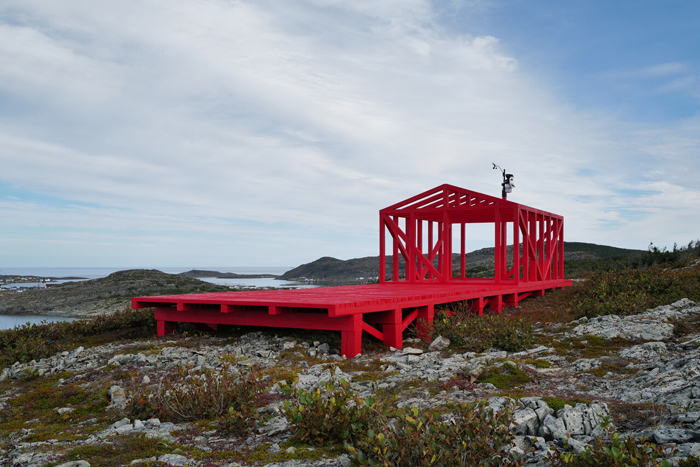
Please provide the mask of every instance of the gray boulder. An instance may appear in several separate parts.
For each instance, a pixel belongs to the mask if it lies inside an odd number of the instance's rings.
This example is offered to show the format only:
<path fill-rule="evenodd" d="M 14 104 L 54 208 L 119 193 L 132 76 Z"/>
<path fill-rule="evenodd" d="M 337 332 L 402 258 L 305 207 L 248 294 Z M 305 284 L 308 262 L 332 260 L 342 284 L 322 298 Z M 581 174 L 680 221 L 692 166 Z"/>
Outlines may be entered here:
<path fill-rule="evenodd" d="M 690 430 L 674 428 L 662 428 L 654 431 L 653 437 L 658 444 L 681 443 L 687 443 L 693 440 L 694 436 L 694 432 Z"/>
<path fill-rule="evenodd" d="M 109 393 L 112 404 L 112 407 L 123 409 L 126 405 L 127 400 L 126 395 L 124 389 L 119 386 L 114 385 L 110 388 Z"/>
<path fill-rule="evenodd" d="M 667 348 L 665 343 L 652 341 L 640 345 L 636 345 L 630 348 L 624 350 L 620 353 L 620 357 L 640 361 L 655 361 L 667 353 Z"/>
<path fill-rule="evenodd" d="M 548 441 L 565 439 L 567 434 L 566 426 L 563 420 L 550 414 L 546 416 L 538 431 L 538 435 Z"/>
<path fill-rule="evenodd" d="M 430 345 L 429 347 L 429 351 L 440 351 L 445 349 L 450 345 L 450 341 L 449 339 L 442 336 L 438 336 Z"/>
<path fill-rule="evenodd" d="M 523 409 L 517 410 L 513 413 L 512 424 L 510 428 L 511 433 L 522 436 L 527 435 L 536 435 L 538 431 L 539 420 L 536 412 L 531 408 L 527 407 Z"/>

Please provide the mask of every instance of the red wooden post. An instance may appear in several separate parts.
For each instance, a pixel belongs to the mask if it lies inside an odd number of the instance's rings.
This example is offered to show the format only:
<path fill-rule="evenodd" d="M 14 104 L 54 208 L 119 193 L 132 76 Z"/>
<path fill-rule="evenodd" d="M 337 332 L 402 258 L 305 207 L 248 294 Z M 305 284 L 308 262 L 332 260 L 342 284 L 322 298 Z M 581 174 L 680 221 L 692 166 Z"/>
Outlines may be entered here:
<path fill-rule="evenodd" d="M 553 231 L 552 219 L 550 216 L 546 216 L 546 255 L 545 260 L 546 268 L 545 273 L 546 280 L 550 280 L 552 277 L 552 258 L 551 254 Z"/>
<path fill-rule="evenodd" d="M 418 337 L 422 339 L 427 339 L 431 336 L 433 327 L 434 313 L 434 303 L 426 306 L 420 307 L 418 309 L 418 316 L 417 329 Z"/>
<path fill-rule="evenodd" d="M 448 281 L 452 279 L 453 267 L 453 257 L 452 253 L 453 249 L 453 231 L 450 214 L 446 212 L 446 219 L 447 217 L 446 225 L 446 229 L 448 237 L 448 241 L 445 249 L 446 253 L 447 264 L 447 275 L 446 277 Z"/>
<path fill-rule="evenodd" d="M 411 283 L 416 283 L 416 245 L 415 236 L 416 226 L 415 228 L 416 219 L 415 214 L 412 213 L 406 220 L 406 231 L 408 240 L 406 243 L 406 248 L 408 255 L 406 262 L 406 280 Z"/>
<path fill-rule="evenodd" d="M 392 282 L 399 282 L 399 251 L 398 244 L 399 240 L 398 236 L 392 233 L 393 239 L 393 250 L 392 275 L 393 273 Z M 398 216 L 393 216 L 394 223 L 398 226 Z"/>
<path fill-rule="evenodd" d="M 444 257 L 443 253 L 444 245 L 444 239 L 443 222 L 436 222 L 437 226 L 437 233 L 436 248 L 437 252 L 436 252 L 438 260 L 437 271 L 441 274 L 443 274 L 443 267 Z"/>
<path fill-rule="evenodd" d="M 528 246 L 529 238 L 527 228 L 527 218 L 528 210 L 519 210 L 519 225 L 520 231 L 522 235 L 522 243 L 523 247 L 521 263 L 522 267 L 522 281 L 526 283 L 529 279 L 529 275 L 528 264 L 529 260 L 528 254 L 529 250 Z"/>
<path fill-rule="evenodd" d="M 564 229 L 563 220 L 562 218 L 561 225 L 559 231 L 559 261 L 560 267 L 559 266 L 560 275 L 556 278 L 562 280 L 565 278 L 564 261 Z"/>
<path fill-rule="evenodd" d="M 491 310 L 497 314 L 501 314 L 502 312 L 503 303 L 502 296 L 500 295 L 495 295 L 497 296 L 488 297 L 488 304 Z"/>
<path fill-rule="evenodd" d="M 497 284 L 501 282 L 501 277 L 502 273 L 501 268 L 501 220 L 500 209 L 496 208 L 495 213 L 494 229 L 495 233 L 495 281 Z"/>
<path fill-rule="evenodd" d="M 386 227 L 385 222 L 384 215 L 380 213 L 380 253 L 379 276 L 379 283 L 382 284 L 386 282 L 386 253 L 385 240 L 386 242 L 385 233 Z"/>
<path fill-rule="evenodd" d="M 429 230 L 428 231 L 428 259 L 431 264 L 435 263 L 434 262 L 434 258 L 432 253 L 433 249 L 433 232 L 434 228 L 433 221 L 429 221 L 428 226 Z M 428 274 L 428 279 L 434 278 L 433 272 L 429 271 Z"/>
<path fill-rule="evenodd" d="M 520 238 L 519 240 L 520 224 L 519 220 L 520 214 L 519 207 L 514 210 L 513 221 L 513 276 L 516 285 L 520 283 Z"/>
<path fill-rule="evenodd" d="M 502 213 L 501 233 L 502 244 L 501 242 L 502 254 L 502 267 L 503 275 L 502 279 L 508 279 L 508 257 L 509 257 L 507 248 L 508 244 L 507 234 L 508 232 L 508 223 L 507 216 L 503 216 L 504 213 Z"/>
<path fill-rule="evenodd" d="M 551 217 L 552 227 L 552 244 L 550 248 L 552 259 L 551 272 L 551 278 L 555 280 L 558 268 L 558 233 L 557 229 L 558 225 L 558 219 Z"/>
<path fill-rule="evenodd" d="M 473 298 L 470 308 L 471 311 L 481 316 L 483 315 L 484 308 L 487 304 L 487 300 L 483 297 L 478 297 L 474 299 Z"/>
<path fill-rule="evenodd" d="M 341 331 L 341 354 L 349 358 L 351 358 L 361 353 L 361 347 L 363 327 L 362 324 L 363 319 L 361 314 L 352 315 L 352 329 Z"/>
<path fill-rule="evenodd" d="M 384 345 L 396 348 L 402 348 L 403 344 L 402 333 L 403 330 L 402 325 L 402 309 L 398 308 L 389 312 L 391 318 L 389 323 L 383 324 L 383 341 Z"/>
<path fill-rule="evenodd" d="M 538 273 L 537 280 L 545 280 L 544 273 L 544 262 L 545 258 L 544 251 L 545 225 L 545 220 L 543 214 L 537 214 L 539 231 L 538 244 Z"/>
<path fill-rule="evenodd" d="M 529 217 L 530 219 L 530 229 L 529 233 L 530 237 L 530 276 L 532 281 L 537 280 L 537 267 L 538 257 L 537 250 L 538 234 L 537 213 L 531 212 Z"/>
<path fill-rule="evenodd" d="M 423 219 L 417 219 L 417 242 L 416 240 L 417 248 L 417 252 L 422 255 L 424 250 L 423 247 L 423 238 L 422 234 L 423 228 Z M 416 263 L 417 277 L 418 281 L 423 281 L 423 274 L 420 274 L 418 270 L 422 268 L 422 264 Z"/>
<path fill-rule="evenodd" d="M 442 237 L 442 243 L 440 253 L 442 261 L 440 271 L 443 277 L 443 281 L 449 281 L 452 275 L 451 266 L 452 262 L 451 245 L 451 226 L 448 213 L 444 210 L 443 215 L 443 219 L 441 227 Z"/>
<path fill-rule="evenodd" d="M 460 263 L 460 276 L 463 280 L 466 277 L 465 268 L 466 241 L 466 231 L 465 222 L 460 222 L 461 230 L 460 234 L 461 236 Z"/>
<path fill-rule="evenodd" d="M 174 330 L 174 322 L 168 321 L 158 320 L 157 323 L 157 335 L 158 337 L 162 337 L 173 332 Z"/>

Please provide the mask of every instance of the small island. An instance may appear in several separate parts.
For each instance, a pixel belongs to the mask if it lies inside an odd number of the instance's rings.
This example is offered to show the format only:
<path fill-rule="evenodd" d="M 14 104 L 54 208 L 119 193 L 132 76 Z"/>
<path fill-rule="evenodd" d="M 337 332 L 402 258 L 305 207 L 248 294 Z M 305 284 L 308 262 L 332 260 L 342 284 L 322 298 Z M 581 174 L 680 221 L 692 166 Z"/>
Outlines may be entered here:
<path fill-rule="evenodd" d="M 193 278 L 207 278 L 230 279 L 240 279 L 277 278 L 281 276 L 269 274 L 248 274 L 226 273 L 216 271 L 198 270 L 191 270 L 178 274 L 180 275 Z"/>

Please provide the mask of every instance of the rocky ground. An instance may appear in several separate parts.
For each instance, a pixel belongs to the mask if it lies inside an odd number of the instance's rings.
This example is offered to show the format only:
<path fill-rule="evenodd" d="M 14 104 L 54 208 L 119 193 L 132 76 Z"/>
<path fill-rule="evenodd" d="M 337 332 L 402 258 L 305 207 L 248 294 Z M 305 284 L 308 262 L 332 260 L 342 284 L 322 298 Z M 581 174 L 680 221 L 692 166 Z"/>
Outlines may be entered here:
<path fill-rule="evenodd" d="M 538 327 L 542 345 L 514 354 L 494 349 L 480 354 L 459 352 L 439 340 L 430 346 L 410 338 L 401 351 L 378 346 L 351 360 L 339 356 L 334 339 L 316 340 L 320 334 L 301 336 L 254 332 L 230 338 L 183 337 L 111 343 L 86 349 L 79 348 L 36 362 L 0 369 L 0 465 L 18 467 L 57 465 L 83 467 L 114 454 L 111 465 L 272 466 L 351 466 L 353 459 L 338 448 L 317 448 L 300 444 L 291 439 L 290 426 L 280 409 L 285 397 L 281 392 L 285 382 L 309 390 L 326 382 L 350 381 L 350 388 L 362 397 L 373 397 L 386 407 L 432 409 L 469 401 L 486 400 L 495 410 L 510 404 L 515 409 L 511 431 L 515 436 L 512 450 L 522 455 L 527 465 L 547 465 L 543 458 L 553 445 L 569 437 L 569 444 L 578 451 L 603 434 L 602 419 L 609 416 L 622 436 L 645 437 L 668 448 L 674 464 L 700 455 L 700 305 L 684 300 L 626 318 L 611 316 Z M 265 401 L 257 410 L 259 419 L 254 431 L 241 439 L 226 434 L 211 422 L 173 423 L 153 418 L 140 421 L 124 411 L 134 390 L 157 386 L 166 374 L 181 367 L 245 372 L 254 366 L 269 384 Z M 526 378 L 491 382 L 480 381 L 479 375 L 507 364 L 524 371 Z"/>

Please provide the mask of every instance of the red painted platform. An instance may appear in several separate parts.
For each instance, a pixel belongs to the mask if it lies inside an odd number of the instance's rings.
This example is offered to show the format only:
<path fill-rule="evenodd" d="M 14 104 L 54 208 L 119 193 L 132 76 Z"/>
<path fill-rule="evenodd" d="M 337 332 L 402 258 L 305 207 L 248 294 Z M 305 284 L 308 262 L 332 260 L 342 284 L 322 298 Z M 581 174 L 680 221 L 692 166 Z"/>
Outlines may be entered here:
<path fill-rule="evenodd" d="M 132 298 L 132 308 L 154 307 L 158 328 L 158 335 L 162 336 L 172 331 L 175 322 L 203 323 L 215 328 L 218 324 L 290 328 L 332 330 L 341 332 L 341 353 L 349 358 L 360 353 L 362 333 L 366 332 L 383 341 L 384 345 L 402 348 L 403 331 L 418 317 L 432 323 L 434 306 L 471 299 L 473 312 L 481 314 L 486 305 L 498 313 L 503 305 L 516 306 L 520 300 L 530 295 L 543 296 L 546 290 L 571 285 L 571 281 L 556 280 L 521 283 L 498 283 L 493 279 L 467 279 L 458 283 L 425 283 L 418 284 L 396 283 L 305 289 L 195 294 Z"/>
<path fill-rule="evenodd" d="M 419 317 L 432 324 L 434 306 L 471 299 L 472 311 L 482 314 L 485 305 L 500 313 L 503 305 L 517 306 L 518 302 L 529 295 L 544 295 L 546 290 L 568 286 L 573 283 L 564 279 L 564 220 L 562 216 L 450 185 L 444 184 L 380 210 L 379 256 L 379 284 L 328 288 L 199 294 L 132 298 L 132 308 L 154 307 L 160 337 L 172 331 L 175 322 L 203 323 L 215 328 L 219 324 L 330 330 L 342 332 L 342 354 L 351 357 L 360 353 L 362 333 L 367 332 L 390 346 L 401 349 L 404 330 Z M 467 224 L 494 223 L 494 279 L 468 278 L 466 268 Z M 452 258 L 455 239 L 459 239 L 460 263 L 458 269 L 453 269 Z M 386 271 L 387 247 L 393 252 L 390 271 Z"/>

